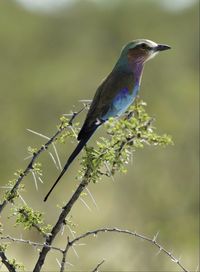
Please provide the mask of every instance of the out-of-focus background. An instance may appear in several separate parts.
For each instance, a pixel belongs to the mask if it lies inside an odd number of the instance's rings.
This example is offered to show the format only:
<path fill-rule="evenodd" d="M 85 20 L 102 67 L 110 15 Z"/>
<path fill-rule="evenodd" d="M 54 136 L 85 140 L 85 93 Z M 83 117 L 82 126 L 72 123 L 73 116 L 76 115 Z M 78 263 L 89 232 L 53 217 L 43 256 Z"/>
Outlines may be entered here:
<path fill-rule="evenodd" d="M 11 179 L 15 170 L 26 166 L 27 146 L 39 147 L 45 141 L 25 130 L 29 128 L 50 136 L 55 132 L 60 115 L 81 107 L 79 99 L 91 99 L 99 83 L 111 70 L 123 45 L 130 40 L 138 38 L 147 38 L 157 42 L 169 44 L 173 50 L 164 52 L 146 64 L 143 77 L 140 96 L 148 105 L 147 110 L 149 114 L 156 117 L 156 125 L 160 133 L 167 133 L 172 135 L 175 145 L 164 148 L 147 148 L 135 152 L 133 163 L 128 166 L 128 173 L 124 175 L 117 174 L 114 181 L 107 179 L 89 186 L 99 208 L 94 207 L 89 196 L 85 196 L 84 200 L 92 210 L 88 211 L 81 201 L 76 204 L 72 213 L 75 230 L 78 234 L 91 229 L 106 226 L 113 226 L 130 229 L 151 236 L 159 232 L 159 242 L 179 257 L 187 268 L 194 272 L 198 264 L 198 121 L 198 57 L 199 52 L 198 9 L 198 1 L 186 0 L 134 0 L 130 1 L 122 0 L 71 1 L 61 0 L 20 0 L 16 1 L 0 0 L 0 81 L 1 89 L 0 112 L 1 134 L 0 147 L 1 153 L 0 160 L 1 186 Z M 70 271 L 91 270 L 101 259 L 106 259 L 103 269 L 107 271 L 179 271 L 177 266 L 162 254 L 158 255 L 155 248 L 136 239 L 116 234 L 104 234 L 84 241 L 87 245 L 77 248 L 79 259 L 71 252 L 69 260 L 75 266 L 67 267 Z M 77 182 L 75 178 L 79 165 L 78 159 L 54 192 L 48 202 L 44 204 L 43 197 L 59 173 L 47 155 L 43 155 L 41 159 L 44 171 L 44 184 L 40 184 L 37 192 L 31 175 L 25 179 L 26 191 L 23 196 L 28 205 L 45 213 L 46 222 L 52 224 L 57 218 L 60 211 L 56 204 L 62 205 L 69 197 Z M 19 245 L 8 248 L 9 254 L 20 262 L 25 262 L 26 270 L 31 270 L 38 253 L 31 247 Z M 1 220 L 7 223 L 7 232 L 18 238 L 23 231 L 20 227 L 13 228 L 12 223 L 6 219 L 9 213 L 10 206 L 5 210 Z M 48 255 L 45 270 L 59 270 L 56 258 L 60 258 L 59 254 L 53 252 Z M 69 142 L 58 149 L 63 164 L 75 145 Z M 56 243 L 60 246 L 66 240 L 69 231 L 66 227 L 63 236 L 59 235 Z M 31 240 L 40 239 L 34 230 L 22 236 Z M 95 140 L 101 135 L 101 131 L 97 131 Z"/>

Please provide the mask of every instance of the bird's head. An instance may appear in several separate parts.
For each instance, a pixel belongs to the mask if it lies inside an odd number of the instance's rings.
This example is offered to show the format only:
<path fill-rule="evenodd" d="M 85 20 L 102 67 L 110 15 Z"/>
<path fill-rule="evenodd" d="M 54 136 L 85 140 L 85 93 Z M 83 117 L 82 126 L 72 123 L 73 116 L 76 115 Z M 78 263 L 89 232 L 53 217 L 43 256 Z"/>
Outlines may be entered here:
<path fill-rule="evenodd" d="M 143 64 L 144 63 L 155 56 L 157 54 L 161 51 L 167 50 L 171 48 L 170 46 L 162 44 L 158 44 L 150 40 L 144 39 L 139 39 L 130 42 L 122 48 L 120 58 L 124 59 L 125 58 L 129 61 L 127 62 L 141 63 Z"/>

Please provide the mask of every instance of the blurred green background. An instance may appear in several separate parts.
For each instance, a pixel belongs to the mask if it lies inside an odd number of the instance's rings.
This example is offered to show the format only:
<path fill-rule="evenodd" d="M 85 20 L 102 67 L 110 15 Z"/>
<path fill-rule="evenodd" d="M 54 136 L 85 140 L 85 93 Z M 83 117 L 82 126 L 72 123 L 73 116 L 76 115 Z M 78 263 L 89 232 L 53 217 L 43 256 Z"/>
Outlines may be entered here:
<path fill-rule="evenodd" d="M 154 41 L 171 45 L 173 49 L 161 54 L 146 65 L 143 77 L 140 96 L 148 105 L 147 110 L 149 114 L 156 117 L 156 126 L 159 132 L 171 134 L 176 145 L 165 148 L 147 148 L 137 151 L 126 175 L 117 175 L 114 181 L 106 179 L 96 184 L 90 184 L 89 188 L 98 204 L 98 209 L 94 207 L 88 195 L 83 198 L 92 210 L 88 211 L 81 201 L 76 204 L 72 213 L 77 235 L 90 229 L 106 226 L 113 226 L 130 229 L 151 236 L 159 232 L 159 242 L 181 259 L 184 265 L 193 272 L 197 268 L 198 262 L 198 170 L 199 166 L 198 147 L 198 78 L 199 74 L 198 65 L 199 54 L 198 1 L 192 1 L 115 0 L 103 1 L 71 1 L 59 8 L 44 9 L 26 9 L 20 2 L 0 0 L 0 71 L 1 93 L 0 108 L 1 138 L 0 145 L 1 153 L 0 160 L 1 186 L 11 179 L 15 170 L 26 167 L 27 145 L 38 147 L 45 141 L 25 130 L 29 128 L 50 136 L 55 132 L 60 115 L 81 107 L 79 99 L 91 99 L 100 81 L 110 72 L 123 45 L 130 40 L 138 38 L 146 38 Z M 66 266 L 71 271 L 89 271 L 102 259 L 107 259 L 102 269 L 106 271 L 179 271 L 178 267 L 164 255 L 156 255 L 156 249 L 150 245 L 133 238 L 116 234 L 104 234 L 84 241 L 87 245 L 77 248 L 79 259 L 71 252 L 69 260 L 74 266 Z M 41 159 L 44 171 L 44 184 L 40 184 L 37 192 L 31 175 L 25 179 L 26 191 L 23 196 L 28 205 L 45 213 L 46 222 L 52 224 L 57 218 L 60 211 L 56 204 L 62 205 L 70 196 L 76 185 L 75 177 L 79 165 L 77 160 L 57 188 L 47 203 L 43 204 L 43 198 L 58 173 L 48 155 L 44 154 Z M 20 244 L 8 248 L 9 257 L 14 257 L 20 262 L 24 262 L 27 270 L 31 270 L 38 254 L 33 248 Z M 6 232 L 18 238 L 23 232 L 23 237 L 32 240 L 41 239 L 35 231 L 25 233 L 20 227 L 12 228 L 13 219 L 7 220 L 10 210 L 10 206 L 5 210 L 1 219 L 7 226 Z M 43 269 L 54 271 L 59 270 L 56 258 L 60 259 L 59 253 L 51 252 Z M 58 148 L 63 164 L 74 147 L 71 142 Z M 70 231 L 66 228 L 63 236 L 59 235 L 56 241 L 58 245 L 63 245 Z M 100 129 L 94 138 L 97 139 L 101 133 Z"/>

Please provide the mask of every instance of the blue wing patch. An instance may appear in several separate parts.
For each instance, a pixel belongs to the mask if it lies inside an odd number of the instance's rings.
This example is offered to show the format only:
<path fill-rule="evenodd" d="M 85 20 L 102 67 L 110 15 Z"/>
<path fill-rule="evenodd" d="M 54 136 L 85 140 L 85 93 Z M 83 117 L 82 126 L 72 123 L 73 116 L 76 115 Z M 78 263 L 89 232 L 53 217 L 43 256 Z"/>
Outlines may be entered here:
<path fill-rule="evenodd" d="M 123 88 L 117 95 L 113 100 L 106 114 L 102 117 L 100 118 L 104 121 L 108 120 L 111 117 L 121 116 L 133 102 L 137 94 L 139 89 L 139 85 L 136 85 L 131 93 L 130 92 L 128 89 L 129 88 Z"/>

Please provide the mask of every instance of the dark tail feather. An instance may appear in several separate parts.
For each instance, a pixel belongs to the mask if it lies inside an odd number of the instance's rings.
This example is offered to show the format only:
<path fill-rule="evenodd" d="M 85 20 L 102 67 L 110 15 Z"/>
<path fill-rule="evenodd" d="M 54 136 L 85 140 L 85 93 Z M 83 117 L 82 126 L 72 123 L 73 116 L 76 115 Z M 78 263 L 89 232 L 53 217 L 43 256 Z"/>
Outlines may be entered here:
<path fill-rule="evenodd" d="M 81 139 L 77 146 L 69 158 L 63 169 L 53 185 L 47 195 L 45 196 L 44 200 L 45 202 L 61 178 L 67 170 L 70 165 L 83 148 L 93 134 L 97 128 L 99 126 L 95 126 L 92 130 L 88 131 L 90 132 L 84 135 L 85 137 Z"/>

